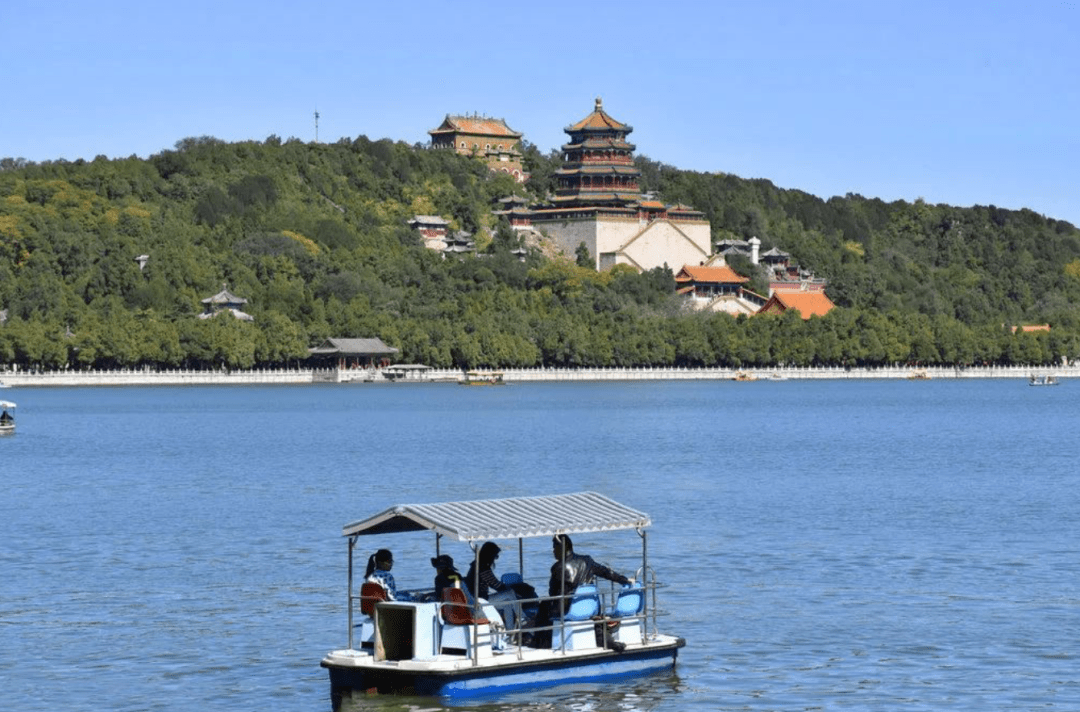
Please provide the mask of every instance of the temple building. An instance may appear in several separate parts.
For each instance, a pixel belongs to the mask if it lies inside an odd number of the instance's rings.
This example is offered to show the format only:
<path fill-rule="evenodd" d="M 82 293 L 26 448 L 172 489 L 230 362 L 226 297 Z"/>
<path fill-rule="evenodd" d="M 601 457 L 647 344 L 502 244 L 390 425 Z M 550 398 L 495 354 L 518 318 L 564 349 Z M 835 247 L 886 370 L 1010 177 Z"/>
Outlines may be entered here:
<path fill-rule="evenodd" d="M 440 216 L 428 215 L 416 215 L 405 223 L 419 233 L 426 248 L 441 252 L 444 259 L 449 255 L 456 256 L 467 253 L 473 253 L 476 249 L 472 234 L 464 231 L 450 232 L 450 221 Z"/>
<path fill-rule="evenodd" d="M 600 271 L 620 264 L 629 265 L 640 271 L 666 266 L 674 270 L 685 264 L 699 264 L 710 256 L 710 225 L 703 213 L 685 205 L 667 205 L 640 192 L 640 171 L 633 165 L 635 146 L 626 140 L 633 128 L 615 119 L 604 110 L 601 99 L 597 98 L 594 110 L 583 119 L 564 129 L 570 141 L 562 147 L 564 165 L 556 172 L 556 190 L 546 203 L 529 208 L 526 223 L 548 235 L 566 255 L 574 255 L 583 243 Z M 522 215 L 516 213 L 512 217 L 521 226 Z"/>
<path fill-rule="evenodd" d="M 802 268 L 798 265 L 791 262 L 789 253 L 784 252 L 774 247 L 761 255 L 761 263 L 767 270 L 769 275 L 770 295 L 780 292 L 824 292 L 827 283 L 824 279 L 815 277 L 812 271 Z"/>
<path fill-rule="evenodd" d="M 400 351 L 387 345 L 378 338 L 327 338 L 319 346 L 309 349 L 310 358 L 325 367 L 341 369 L 374 368 L 389 365 L 391 357 Z"/>
<path fill-rule="evenodd" d="M 790 309 L 796 310 L 805 321 L 814 316 L 823 316 L 832 310 L 835 306 L 823 291 L 810 292 L 790 291 L 780 291 L 773 294 L 758 313 L 763 314 L 781 314 Z"/>
<path fill-rule="evenodd" d="M 528 206 L 528 199 L 515 195 L 497 199 L 497 205 L 492 209 L 492 214 L 497 217 L 505 217 L 509 223 L 511 228 L 515 230 L 531 229 L 531 211 Z"/>
<path fill-rule="evenodd" d="M 408 226 L 419 233 L 426 248 L 442 251 L 446 246 L 446 241 L 449 231 L 449 221 L 441 216 L 425 215 L 416 215 L 411 219 L 405 222 Z"/>
<path fill-rule="evenodd" d="M 465 254 L 476 253 L 476 246 L 472 234 L 466 231 L 459 230 L 447 235 L 445 239 L 445 246 L 442 251 L 444 260 L 448 256 L 459 256 Z"/>
<path fill-rule="evenodd" d="M 475 156 L 485 161 L 491 170 L 510 174 L 520 183 L 528 179 L 523 168 L 520 144 L 522 134 L 511 129 L 503 119 L 476 115 L 464 116 L 448 114 L 440 126 L 429 131 L 432 147 L 451 149 L 462 155 Z"/>
<path fill-rule="evenodd" d="M 227 284 L 223 284 L 222 290 L 215 295 L 201 300 L 205 311 L 197 317 L 201 319 L 210 319 L 222 314 L 230 314 L 237 319 L 244 321 L 254 321 L 254 317 L 242 311 L 241 307 L 247 304 L 248 300 L 233 294 L 227 288 Z"/>
<path fill-rule="evenodd" d="M 767 298 L 754 292 L 746 287 L 749 279 L 738 274 L 721 260 L 718 264 L 702 265 L 697 266 L 685 265 L 675 276 L 677 293 L 685 298 L 689 306 L 695 310 L 722 311 L 736 316 L 741 314 L 750 315 L 756 314 L 767 302 Z"/>
<path fill-rule="evenodd" d="M 698 310 L 725 311 L 732 314 L 780 313 L 794 307 L 806 318 L 815 315 L 822 316 L 835 307 L 825 294 L 826 280 L 815 277 L 813 273 L 791 262 L 791 255 L 774 247 L 764 252 L 760 250 L 761 241 L 755 236 L 746 241 L 727 239 L 716 242 L 714 255 L 696 266 L 685 265 L 675 277 L 677 293 L 683 296 L 690 307 Z M 767 296 L 756 294 L 745 287 L 747 279 L 736 273 L 727 265 L 727 259 L 734 255 L 746 257 L 768 280 L 769 287 Z"/>

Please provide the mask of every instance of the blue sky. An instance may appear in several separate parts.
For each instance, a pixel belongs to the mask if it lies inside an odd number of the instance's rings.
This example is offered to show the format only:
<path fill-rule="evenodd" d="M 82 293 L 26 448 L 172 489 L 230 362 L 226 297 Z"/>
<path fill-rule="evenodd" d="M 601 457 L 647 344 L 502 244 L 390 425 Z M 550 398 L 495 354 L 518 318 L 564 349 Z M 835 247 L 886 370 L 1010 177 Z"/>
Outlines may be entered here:
<path fill-rule="evenodd" d="M 683 169 L 759 178 L 826 198 L 851 192 L 889 200 L 1025 208 L 1080 224 L 1080 0 L 818 1 L 539 2 L 535 3 L 353 2 L 290 3 L 274 0 L 165 3 L 124 1 L 25 3 L 0 1 L 0 57 L 5 75 L 0 113 L 0 156 L 43 160 L 153 155 L 186 137 L 209 135 L 229 142 L 278 136 L 315 140 L 314 111 L 320 114 L 318 138 L 325 142 L 362 135 L 423 143 L 447 113 L 479 113 L 502 118 L 545 152 L 565 142 L 564 128 L 586 115 L 599 95 L 610 115 L 631 125 L 638 153 Z"/>

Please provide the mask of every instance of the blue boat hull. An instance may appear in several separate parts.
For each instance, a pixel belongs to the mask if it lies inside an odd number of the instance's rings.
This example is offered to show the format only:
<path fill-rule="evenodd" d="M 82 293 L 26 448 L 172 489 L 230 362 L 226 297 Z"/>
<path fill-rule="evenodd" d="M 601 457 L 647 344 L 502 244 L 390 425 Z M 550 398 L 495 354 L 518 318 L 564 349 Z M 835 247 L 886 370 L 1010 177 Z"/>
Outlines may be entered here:
<path fill-rule="evenodd" d="M 643 675 L 673 668 L 679 650 L 686 643 L 680 638 L 670 645 L 645 648 L 619 653 L 603 651 L 588 657 L 559 658 L 542 661 L 518 661 L 491 668 L 468 668 L 446 672 L 426 671 L 375 670 L 370 668 L 328 666 L 333 699 L 349 695 L 354 691 L 462 698 L 489 695 L 570 683 L 596 682 Z"/>

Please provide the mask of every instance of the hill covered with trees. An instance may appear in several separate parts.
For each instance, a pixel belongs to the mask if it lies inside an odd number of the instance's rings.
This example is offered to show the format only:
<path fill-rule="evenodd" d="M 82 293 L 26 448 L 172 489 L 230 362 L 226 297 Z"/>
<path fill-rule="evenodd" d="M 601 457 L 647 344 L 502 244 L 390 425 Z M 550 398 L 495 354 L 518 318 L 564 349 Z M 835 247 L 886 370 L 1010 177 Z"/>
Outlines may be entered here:
<path fill-rule="evenodd" d="M 401 360 L 445 367 L 832 364 L 921 363 L 925 364 L 1044 363 L 1080 355 L 1080 230 L 1026 210 L 884 202 L 853 195 L 825 200 L 759 180 L 684 171 L 639 156 L 645 189 L 705 211 L 716 239 L 758 237 L 829 280 L 829 295 L 841 308 L 804 322 L 796 313 L 750 318 L 687 312 L 675 295 L 671 269 L 639 274 L 622 267 L 603 274 L 533 250 L 523 263 L 512 254 L 518 238 L 490 215 L 494 202 L 515 192 L 546 195 L 559 157 L 526 145 L 526 166 L 534 178 L 524 187 L 452 152 L 362 137 L 326 145 L 279 139 L 229 144 L 205 137 L 185 140 L 153 157 L 31 164 L 13 158 L 0 161 L 0 331 L 0 364 L 53 368 L 272 366 L 297 363 L 324 337 L 378 337 L 401 350 Z M 405 221 L 416 214 L 438 214 L 477 236 L 479 255 L 447 260 L 425 247 Z M 245 299 L 254 321 L 197 318 L 204 300 L 224 285 Z M 1013 333 L 1012 325 L 1049 322 L 1051 332 Z"/>

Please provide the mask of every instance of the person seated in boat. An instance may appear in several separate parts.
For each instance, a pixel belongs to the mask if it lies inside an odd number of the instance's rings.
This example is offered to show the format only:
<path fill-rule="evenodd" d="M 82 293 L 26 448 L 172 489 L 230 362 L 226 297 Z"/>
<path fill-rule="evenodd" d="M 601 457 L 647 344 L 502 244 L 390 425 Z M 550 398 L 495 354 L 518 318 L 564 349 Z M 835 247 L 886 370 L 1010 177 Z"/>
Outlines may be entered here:
<path fill-rule="evenodd" d="M 7 424 L 11 423 L 14 419 L 5 408 L 0 416 L 0 424 Z"/>
<path fill-rule="evenodd" d="M 522 582 L 506 584 L 494 573 L 493 569 L 501 551 L 500 547 L 495 542 L 486 542 L 482 546 L 476 559 L 470 566 L 465 577 L 465 583 L 471 593 L 489 601 L 519 599 L 529 599 L 538 597 L 535 590 L 530 584 Z M 479 563 L 479 584 L 477 589 L 477 565 Z"/>
<path fill-rule="evenodd" d="M 494 572 L 495 563 L 502 549 L 495 542 L 485 542 L 465 575 L 465 583 L 470 593 L 484 601 L 494 604 L 507 627 L 516 628 L 519 622 L 517 614 L 518 610 L 511 602 L 521 599 L 537 599 L 536 589 L 526 583 L 505 584 Z"/>
<path fill-rule="evenodd" d="M 553 539 L 553 555 L 556 560 L 551 569 L 548 595 L 554 597 L 572 595 L 580 585 L 594 583 L 597 576 L 623 585 L 630 585 L 634 580 L 594 561 L 590 556 L 574 553 L 571 537 L 564 535 L 556 535 Z M 563 600 L 563 611 L 568 607 L 569 600 Z"/>
<path fill-rule="evenodd" d="M 431 563 L 436 570 L 436 574 L 434 582 L 434 601 L 442 601 L 443 591 L 447 588 L 462 588 L 462 579 L 461 574 L 457 571 L 453 560 L 451 556 L 443 554 L 430 559 Z"/>
<path fill-rule="evenodd" d="M 493 572 L 494 565 L 502 549 L 494 542 L 486 542 L 482 546 L 476 559 L 471 563 L 465 578 L 465 583 L 470 593 L 482 599 L 490 600 L 491 591 L 498 593 L 508 591 L 509 587 L 503 583 Z M 479 574 L 477 577 L 477 565 L 479 565 Z"/>
<path fill-rule="evenodd" d="M 572 595 L 580 585 L 594 583 L 597 576 L 624 585 L 631 585 L 634 580 L 594 561 L 590 556 L 574 553 L 571 538 L 565 535 L 556 535 L 552 540 L 555 562 L 552 566 L 548 590 L 548 598 L 541 602 L 536 621 L 538 627 L 550 626 L 553 620 L 562 615 L 569 607 Z M 534 635 L 534 647 L 544 647 L 550 645 L 550 630 Z"/>
<path fill-rule="evenodd" d="M 365 581 L 380 584 L 386 591 L 388 600 L 395 601 L 413 601 L 413 597 L 407 592 L 397 590 L 394 578 L 390 571 L 393 565 L 393 555 L 388 549 L 380 549 L 369 557 L 365 574 Z"/>

